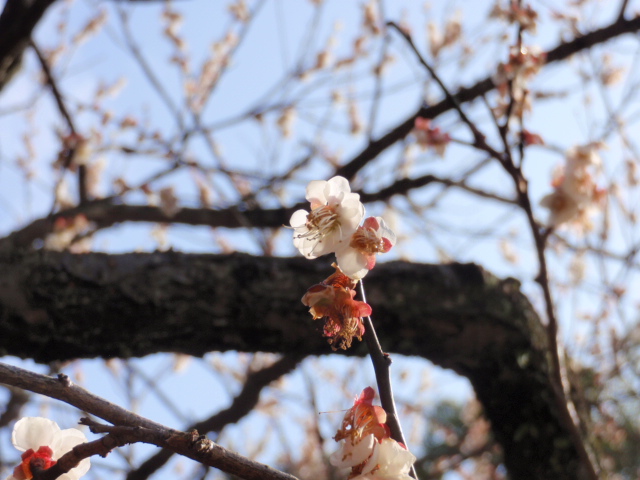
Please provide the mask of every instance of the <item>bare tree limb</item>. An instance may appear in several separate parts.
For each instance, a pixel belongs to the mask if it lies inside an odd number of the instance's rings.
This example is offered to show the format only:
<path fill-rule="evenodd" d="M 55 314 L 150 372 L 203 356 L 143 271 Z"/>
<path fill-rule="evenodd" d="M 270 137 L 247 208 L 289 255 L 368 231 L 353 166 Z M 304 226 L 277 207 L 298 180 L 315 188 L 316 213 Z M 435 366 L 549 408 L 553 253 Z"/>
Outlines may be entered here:
<path fill-rule="evenodd" d="M 56 379 L 4 364 L 0 364 L 0 383 L 10 385 L 57 399 L 105 420 L 119 427 L 135 427 L 126 430 L 131 435 L 125 438 L 126 442 L 139 441 L 170 449 L 181 455 L 248 480 L 270 479 L 275 480 L 297 480 L 296 478 L 225 449 L 195 432 L 186 433 L 171 429 L 128 411 L 99 397 L 76 385 L 72 384 L 66 375 L 61 375 Z M 125 430 L 116 429 L 112 431 L 122 434 Z"/>
<path fill-rule="evenodd" d="M 371 317 L 367 316 L 364 320 L 365 330 L 363 337 L 366 343 L 373 366 L 379 393 L 381 404 L 387 415 L 387 424 L 391 433 L 391 438 L 402 444 L 407 445 L 407 444 L 397 412 L 393 391 L 391 377 L 391 366 L 392 360 L 389 354 L 383 352 Z M 363 302 L 366 302 L 366 298 L 363 281 L 361 279 L 360 284 L 360 290 Z M 417 474 L 414 466 L 412 464 L 410 473 L 412 477 L 418 479 Z"/>
<path fill-rule="evenodd" d="M 233 400 L 229 407 L 217 413 L 208 419 L 198 422 L 186 429 L 188 431 L 195 430 L 201 433 L 218 432 L 227 425 L 236 423 L 253 409 L 258 402 L 261 391 L 272 382 L 293 370 L 302 358 L 298 356 L 285 356 L 273 364 L 258 371 L 250 373 L 241 391 Z M 164 448 L 149 458 L 127 475 L 126 480 L 145 480 L 168 462 L 174 452 Z"/>
<path fill-rule="evenodd" d="M 335 174 L 343 176 L 352 180 L 358 172 L 385 150 L 408 135 L 414 127 L 415 118 L 419 117 L 432 119 L 454 108 L 454 104 L 446 98 L 433 106 L 421 106 L 417 111 L 404 121 L 376 140 L 371 141 L 361 152 L 348 162 L 336 169 Z M 547 64 L 564 60 L 576 53 L 624 34 L 640 31 L 640 15 L 634 18 L 629 20 L 621 18 L 609 25 L 576 38 L 571 41 L 560 44 L 546 53 Z M 484 95 L 495 88 L 490 75 L 469 87 L 463 87 L 452 96 L 461 104 L 470 102 Z"/>
<path fill-rule="evenodd" d="M 122 205 L 116 196 L 86 203 L 34 221 L 0 240 L 0 250 L 8 251 L 15 248 L 29 248 L 35 240 L 44 238 L 51 232 L 57 218 L 71 218 L 81 214 L 94 223 L 97 229 L 104 229 L 119 223 L 130 222 L 168 223 L 230 228 L 245 228 L 249 226 L 256 228 L 279 228 L 288 223 L 290 217 L 297 209 L 308 208 L 308 202 L 299 203 L 291 207 L 272 209 L 242 209 L 237 206 L 218 210 L 203 208 L 183 208 L 172 217 L 168 217 L 159 207 L 140 205 Z M 464 181 L 458 181 L 426 175 L 412 179 L 401 179 L 375 193 L 358 192 L 363 202 L 387 201 L 395 195 L 405 195 L 412 190 L 420 188 L 433 183 L 462 189 L 477 196 L 510 204 L 515 201 L 491 192 L 468 186 Z"/>

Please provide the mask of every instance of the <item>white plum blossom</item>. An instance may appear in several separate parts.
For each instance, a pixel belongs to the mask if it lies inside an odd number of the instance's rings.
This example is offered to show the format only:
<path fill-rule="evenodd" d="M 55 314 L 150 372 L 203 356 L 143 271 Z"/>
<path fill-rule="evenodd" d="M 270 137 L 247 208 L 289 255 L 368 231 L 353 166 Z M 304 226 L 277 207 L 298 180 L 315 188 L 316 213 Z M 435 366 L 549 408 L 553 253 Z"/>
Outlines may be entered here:
<path fill-rule="evenodd" d="M 327 181 L 313 181 L 309 183 L 306 192 L 306 197 L 311 205 L 311 211 L 299 210 L 294 213 L 290 220 L 290 224 L 294 231 L 293 244 L 305 257 L 312 259 L 336 251 L 349 243 L 351 236 L 356 230 L 363 218 L 365 213 L 364 205 L 360 202 L 358 194 L 352 193 L 348 182 L 344 177 L 336 176 Z"/>
<path fill-rule="evenodd" d="M 73 428 L 62 430 L 54 421 L 40 417 L 24 417 L 15 424 L 12 435 L 12 443 L 18 450 L 23 452 L 22 457 L 22 463 L 15 468 L 13 473 L 6 480 L 30 480 L 33 476 L 31 469 L 31 465 L 36 462 L 43 468 L 48 468 L 55 464 L 58 459 L 77 445 L 87 441 L 86 436 L 80 430 Z M 77 480 L 85 474 L 90 468 L 90 461 L 88 458 L 81 461 L 79 465 L 59 477 L 60 480 Z"/>
<path fill-rule="evenodd" d="M 353 235 L 348 245 L 336 251 L 336 255 L 339 267 L 344 274 L 355 280 L 361 280 L 375 265 L 377 253 L 385 253 L 389 251 L 396 242 L 396 235 L 387 225 L 385 221 L 380 217 L 370 217 L 365 220 L 363 226 L 359 227 Z"/>
<path fill-rule="evenodd" d="M 549 222 L 550 226 L 557 227 L 562 224 L 571 222 L 586 231 L 590 229 L 591 225 L 590 216 L 602 203 L 606 194 L 605 190 L 598 187 L 595 179 L 594 170 L 601 166 L 601 161 L 596 149 L 603 147 L 599 144 L 589 144 L 584 146 L 574 147 L 567 152 L 565 165 L 555 173 L 552 184 L 554 191 L 541 199 L 540 205 L 550 210 Z"/>
<path fill-rule="evenodd" d="M 401 444 L 390 438 L 390 431 L 386 421 L 387 415 L 383 408 L 372 404 L 375 391 L 370 387 L 366 387 L 355 400 L 353 407 L 346 412 L 341 426 L 334 439 L 340 443 L 339 450 L 330 456 L 331 465 L 341 468 L 350 468 L 349 480 L 407 480 L 411 478 L 408 474 L 416 458 Z"/>
<path fill-rule="evenodd" d="M 416 458 L 413 454 L 396 441 L 390 438 L 384 438 L 378 443 L 373 434 L 363 438 L 353 446 L 350 439 L 342 440 L 340 444 L 340 449 L 330 456 L 331 465 L 341 468 L 351 468 L 359 473 L 351 480 L 411 480 L 409 473 Z"/>
<path fill-rule="evenodd" d="M 330 456 L 330 463 L 334 466 L 340 468 L 351 468 L 356 467 L 366 461 L 368 465 L 372 460 L 375 461 L 374 456 L 377 452 L 376 446 L 377 442 L 373 433 L 361 438 L 348 438 L 340 441 L 340 448 Z"/>
<path fill-rule="evenodd" d="M 384 438 L 376 447 L 377 454 L 375 460 L 368 461 L 361 475 L 356 476 L 351 480 L 410 480 L 413 478 L 409 474 L 412 466 L 416 459 L 414 455 L 396 441 L 390 438 Z"/>

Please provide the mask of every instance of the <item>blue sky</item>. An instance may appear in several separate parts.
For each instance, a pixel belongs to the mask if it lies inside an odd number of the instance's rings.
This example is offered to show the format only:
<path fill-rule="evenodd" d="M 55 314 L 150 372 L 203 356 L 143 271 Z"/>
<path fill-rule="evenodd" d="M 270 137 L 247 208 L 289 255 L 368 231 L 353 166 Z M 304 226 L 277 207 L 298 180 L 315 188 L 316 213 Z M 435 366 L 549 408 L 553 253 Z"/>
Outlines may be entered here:
<path fill-rule="evenodd" d="M 201 115 L 203 125 L 211 128 L 218 152 L 213 154 L 201 137 L 193 140 L 180 152 L 185 159 L 199 162 L 203 169 L 216 170 L 221 162 L 245 172 L 251 188 L 260 184 L 260 174 L 283 173 L 313 147 L 319 150 L 308 168 L 297 175 L 276 195 L 264 194 L 259 197 L 267 206 L 289 205 L 301 200 L 307 181 L 330 176 L 332 168 L 322 158 L 323 152 L 345 162 L 368 142 L 366 134 L 349 134 L 348 100 L 356 100 L 363 118 L 369 120 L 376 88 L 384 91 L 372 129 L 374 138 L 404 118 L 424 101 L 436 101 L 442 95 L 394 33 L 387 48 L 395 60 L 379 85 L 370 73 L 383 48 L 381 39 L 374 40 L 370 56 L 350 68 L 317 72 L 302 81 L 290 72 L 294 66 L 311 67 L 316 53 L 334 36 L 333 55 L 337 60 L 350 54 L 362 20 L 362 2 L 326 1 L 316 23 L 312 2 L 300 0 L 266 1 Z M 107 11 L 108 21 L 95 37 L 65 51 L 54 69 L 71 109 L 84 108 L 76 116 L 82 133 L 103 136 L 106 147 L 122 144 L 155 148 L 155 154 L 126 155 L 108 148 L 95 154 L 107 164 L 101 187 L 104 194 L 112 194 L 112 181 L 120 176 L 132 185 L 165 168 L 169 162 L 150 139 L 140 141 L 136 131 L 101 126 L 100 117 L 88 109 L 99 86 L 127 79 L 119 94 L 99 101 L 103 110 L 113 111 L 117 118 L 133 115 L 150 131 L 159 131 L 175 149 L 184 145 L 176 139 L 176 121 L 129 52 L 119 21 L 117 2 L 77 0 L 54 6 L 36 32 L 36 41 L 45 50 L 69 41 L 96 11 Z M 369 206 L 369 213 L 394 218 L 401 241 L 388 257 L 435 263 L 447 258 L 478 263 L 500 276 L 516 276 L 536 307 L 541 308 L 541 295 L 534 281 L 537 268 L 524 217 L 518 211 L 459 192 L 446 192 L 433 208 L 411 216 L 412 207 L 435 201 L 441 190 L 430 189 L 410 195 L 412 206 L 399 199 Z M 599 139 L 606 128 L 602 117 L 608 103 L 623 113 L 631 130 L 637 123 L 637 98 L 629 93 L 638 84 L 637 40 L 617 42 L 612 62 L 625 67 L 629 77 L 603 94 L 585 80 L 602 63 L 603 46 L 563 64 L 549 66 L 532 82 L 532 90 L 564 95 L 538 104 L 526 121 L 527 128 L 544 136 L 548 147 L 528 149 L 525 168 L 536 213 L 543 220 L 547 213 L 536 204 L 550 189 L 551 174 L 569 147 Z M 50 211 L 54 178 L 50 166 L 60 147 L 54 131 L 65 127 L 49 94 L 40 88 L 35 56 L 28 52 L 22 74 L 0 95 L 0 232 L 6 233 Z M 460 12 L 467 45 L 475 51 L 461 66 L 463 46 L 454 47 L 433 63 L 452 90 L 485 77 L 507 56 L 507 47 L 494 39 L 503 33 L 513 36 L 513 28 L 486 18 L 493 2 L 464 0 L 426 3 L 406 0 L 385 3 L 385 18 L 410 23 L 417 47 L 427 51 L 426 22 L 440 24 Z M 411 139 L 390 149 L 362 173 L 354 187 L 369 191 L 388 184 L 400 174 L 417 176 L 429 173 L 453 178 L 479 161 L 480 155 L 461 145 L 451 145 L 444 159 L 411 148 Z M 583 350 L 578 340 L 593 334 L 593 324 L 579 320 L 580 313 L 602 311 L 608 300 L 589 298 L 608 279 L 626 284 L 630 289 L 637 285 L 636 274 L 613 262 L 587 258 L 587 279 L 580 288 L 558 287 L 562 333 L 577 354 Z M 163 33 L 162 3 L 125 7 L 134 37 L 171 102 L 184 112 L 184 76 L 168 59 L 176 52 Z M 208 56 L 212 42 L 223 38 L 229 28 L 239 32 L 243 26 L 232 23 L 224 2 L 186 0 L 172 4 L 185 18 L 180 30 L 186 39 L 194 73 Z M 193 360 L 185 372 L 164 377 L 160 385 L 193 420 L 225 404 L 234 387 L 216 385 L 206 361 Z M 260 254 L 260 245 L 253 233 L 175 226 L 167 232 L 168 245 L 177 250 L 220 253 L 226 243 L 236 249 Z M 415 360 L 399 359 L 395 368 L 421 374 L 407 380 L 399 397 L 417 396 L 424 374 L 430 377 L 427 406 L 444 397 L 462 398 L 470 393 L 465 381 Z M 95 235 L 94 249 L 110 252 L 151 251 L 159 247 L 152 225 L 128 224 Z M 98 360 L 68 368 L 72 374 L 82 368 L 89 389 L 121 404 L 127 400 Z M 197 173 L 186 168 L 153 184 L 155 190 L 172 185 L 184 206 L 198 206 Z M 549 21 L 558 5 L 534 1 L 542 16 L 537 35 L 524 40 L 548 49 L 568 34 Z M 612 211 L 607 247 L 618 252 L 637 242 L 638 230 Z M 507 196 L 513 189 L 499 165 L 491 165 L 472 178 L 470 184 Z M 603 153 L 605 178 L 613 183 L 623 174 L 622 160 L 630 155 L 615 135 Z M 599 26 L 614 16 L 614 2 L 586 2 L 582 31 Z M 213 172 L 209 178 L 216 209 L 233 203 L 239 195 L 225 176 Z M 181 422 L 152 395 L 145 395 L 139 406 L 141 414 L 179 428 Z M 565 284 L 574 254 L 560 248 L 549 254 L 557 284 Z M 149 376 L 161 375 L 174 360 L 165 356 L 155 356 L 132 363 Z M 292 138 L 281 137 L 276 121 L 285 105 L 296 105 L 297 117 Z M 28 154 L 22 136 L 29 134 L 34 146 L 33 179 L 27 182 L 16 161 Z M 438 118 L 437 124 L 460 140 L 470 137 L 453 112 Z M 469 109 L 493 141 L 497 138 L 486 109 L 478 101 Z M 630 300 L 612 326 L 622 330 L 635 320 L 635 303 Z M 294 255 L 289 232 L 283 229 L 275 241 L 277 255 Z M 274 397 L 291 403 L 303 382 L 298 371 L 285 393 L 271 392 Z M 228 435 L 229 442 L 240 447 L 252 420 L 263 427 L 269 422 L 255 418 Z M 369 369 L 348 383 L 353 396 L 373 380 Z M 516 264 L 508 262 L 499 247 L 505 239 L 520 257 Z M 347 371 L 344 360 L 323 360 L 323 370 Z M 235 122 L 239 115 L 265 110 L 262 123 L 253 118 Z M 35 99 L 35 106 L 15 115 L 7 111 Z M 569 231 L 566 236 L 583 246 L 598 238 L 583 238 Z M 127 195 L 127 201 L 144 204 L 148 200 L 141 192 Z M 629 189 L 628 204 L 635 208 L 638 193 Z M 332 94 L 338 93 L 347 100 L 334 108 Z M 194 118 L 185 112 L 182 121 L 193 127 Z M 61 34 L 56 27 L 62 19 L 69 23 Z M 224 356 L 233 365 L 241 360 L 229 354 Z M 290 426 L 292 439 L 303 434 Z M 638 1 L 630 1 L 629 12 L 638 8 Z M 323 429 L 340 419 L 335 414 Z"/>

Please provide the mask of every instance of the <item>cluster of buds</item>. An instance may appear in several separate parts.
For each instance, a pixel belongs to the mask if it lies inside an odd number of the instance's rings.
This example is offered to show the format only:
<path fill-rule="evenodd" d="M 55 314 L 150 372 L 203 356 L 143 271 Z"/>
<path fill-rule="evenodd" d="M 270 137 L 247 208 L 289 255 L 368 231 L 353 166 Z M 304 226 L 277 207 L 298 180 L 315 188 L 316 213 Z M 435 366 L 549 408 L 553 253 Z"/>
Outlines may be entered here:
<path fill-rule="evenodd" d="M 565 165 L 555 172 L 552 184 L 554 191 L 543 198 L 540 203 L 550 211 L 549 224 L 553 227 L 570 222 L 586 231 L 592 228 L 590 217 L 594 210 L 602 204 L 606 193 L 605 189 L 598 187 L 594 178 L 593 170 L 599 166 L 601 161 L 597 151 L 601 144 L 589 144 L 572 148 L 567 152 Z"/>
<path fill-rule="evenodd" d="M 89 139 L 75 132 L 61 137 L 62 147 L 56 160 L 52 166 L 56 169 L 68 169 L 75 172 L 80 165 L 87 165 L 93 153 Z"/>
<path fill-rule="evenodd" d="M 442 50 L 452 46 L 460 40 L 462 36 L 462 25 L 460 11 L 457 11 L 455 15 L 446 22 L 444 32 L 441 32 L 436 23 L 430 21 L 427 26 L 430 52 L 434 58 L 437 58 Z"/>
<path fill-rule="evenodd" d="M 350 468 L 348 480 L 410 480 L 409 472 L 416 458 L 404 445 L 390 438 L 390 432 L 386 422 L 386 412 L 380 407 L 372 404 L 375 393 L 371 387 L 366 387 L 355 401 L 353 407 L 346 412 L 341 427 L 334 438 L 340 445 L 339 449 L 331 455 L 330 460 L 333 465 L 340 468 Z"/>
<path fill-rule="evenodd" d="M 12 443 L 18 450 L 23 452 L 21 456 L 21 462 L 6 480 L 32 480 L 35 470 L 45 470 L 56 464 L 58 459 L 77 445 L 87 441 L 84 433 L 77 429 L 73 428 L 62 430 L 54 421 L 40 417 L 24 417 L 15 424 L 12 435 Z M 85 474 L 90 468 L 90 460 L 86 458 L 79 462 L 78 466 L 57 478 L 63 480 L 77 480 Z"/>
<path fill-rule="evenodd" d="M 358 194 L 352 193 L 348 182 L 344 177 L 336 176 L 327 181 L 311 181 L 307 187 L 306 198 L 310 203 L 311 211 L 299 210 L 294 213 L 289 221 L 294 232 L 293 239 L 294 246 L 307 258 L 313 259 L 326 254 L 334 253 L 337 259 L 336 272 L 321 283 L 310 288 L 302 299 L 314 318 L 326 318 L 324 333 L 333 348 L 349 348 L 354 337 L 360 339 L 364 331 L 361 318 L 371 314 L 371 308 L 366 303 L 354 300 L 356 284 L 375 266 L 377 254 L 388 252 L 396 242 L 396 236 L 381 217 L 370 217 L 365 219 L 365 209 Z"/>
<path fill-rule="evenodd" d="M 421 148 L 425 149 L 430 147 L 433 148 L 438 156 L 443 157 L 447 146 L 451 142 L 451 138 L 448 133 L 442 132 L 439 127 L 433 127 L 430 119 L 419 117 L 415 119 L 413 134 Z"/>
<path fill-rule="evenodd" d="M 489 16 L 493 18 L 497 18 L 513 24 L 513 23 L 518 24 L 523 31 L 528 31 L 531 33 L 535 33 L 537 25 L 538 14 L 530 5 L 521 5 L 519 1 L 511 0 L 507 6 L 503 6 L 498 3 L 495 4 Z"/>
<path fill-rule="evenodd" d="M 492 79 L 500 96 L 500 102 L 494 113 L 498 118 L 506 113 L 508 105 L 513 101 L 514 108 L 511 113 L 519 118 L 531 108 L 527 85 L 531 78 L 537 74 L 546 61 L 546 54 L 535 47 L 528 47 L 521 45 L 510 47 L 508 62 L 500 63 Z M 511 98 L 507 98 L 510 93 Z"/>
<path fill-rule="evenodd" d="M 510 80 L 517 84 L 522 84 L 539 72 L 546 60 L 546 53 L 542 52 L 536 48 L 528 48 L 524 46 L 518 47 L 514 46 L 510 48 L 508 61 L 499 65 L 497 74 L 494 80 L 502 94 L 506 87 L 506 82 Z"/>
<path fill-rule="evenodd" d="M 88 238 L 82 239 L 83 236 L 91 231 L 92 224 L 83 213 L 78 215 L 67 217 L 62 216 L 55 219 L 52 232 L 45 237 L 44 245 L 47 250 L 62 251 L 70 249 L 75 253 L 79 253 L 85 251 L 89 248 Z"/>

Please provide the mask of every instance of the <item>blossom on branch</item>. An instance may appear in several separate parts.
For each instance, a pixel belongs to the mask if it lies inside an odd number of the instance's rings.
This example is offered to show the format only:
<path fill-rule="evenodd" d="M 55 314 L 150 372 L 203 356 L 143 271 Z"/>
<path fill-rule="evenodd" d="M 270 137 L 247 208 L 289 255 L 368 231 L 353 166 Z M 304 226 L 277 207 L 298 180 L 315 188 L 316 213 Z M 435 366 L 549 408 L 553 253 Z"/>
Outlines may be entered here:
<path fill-rule="evenodd" d="M 570 222 L 580 226 L 584 230 L 590 230 L 592 226 L 590 216 L 602 203 L 607 191 L 597 186 L 594 176 L 593 169 L 600 166 L 601 161 L 596 149 L 601 148 L 601 144 L 589 144 L 582 146 L 574 147 L 567 152 L 565 165 L 557 171 L 552 182 L 554 189 L 552 193 L 547 195 L 540 201 L 540 205 L 550 210 L 549 222 L 550 226 L 554 227 Z"/>
<path fill-rule="evenodd" d="M 382 407 L 373 405 L 373 400 L 375 396 L 375 390 L 371 387 L 366 387 L 355 400 L 353 407 L 348 410 L 345 414 L 341 427 L 334 438 L 338 441 L 349 438 L 356 440 L 371 434 L 379 441 L 391 435 L 386 424 L 386 412 Z"/>
<path fill-rule="evenodd" d="M 352 480 L 413 480 L 409 474 L 411 467 L 417 458 L 401 444 L 390 438 L 384 438 L 377 446 L 375 463 L 371 469 L 367 472 L 352 478 Z"/>
<path fill-rule="evenodd" d="M 327 181 L 311 181 L 307 188 L 306 197 L 311 204 L 311 211 L 299 210 L 294 213 L 289 221 L 294 232 L 293 241 L 295 247 L 309 259 L 334 252 L 339 264 L 332 264 L 337 271 L 322 282 L 309 288 L 301 300 L 308 307 L 313 319 L 325 318 L 323 335 L 328 338 L 333 350 L 346 349 L 351 346 L 354 337 L 361 340 L 365 330 L 362 318 L 371 315 L 371 308 L 366 302 L 355 300 L 355 285 L 375 266 L 377 253 L 388 252 L 396 242 L 396 236 L 381 217 L 368 217 L 360 227 L 365 210 L 358 194 L 352 193 L 348 182 L 344 177 L 336 176 Z"/>
<path fill-rule="evenodd" d="M 530 5 L 521 5 L 518 1 L 511 0 L 508 5 L 502 6 L 500 2 L 497 1 L 489 15 L 490 18 L 497 18 L 505 21 L 509 23 L 517 23 L 523 31 L 527 30 L 531 33 L 535 33 L 536 31 L 538 16 L 537 12 Z"/>
<path fill-rule="evenodd" d="M 330 462 L 335 466 L 341 468 L 350 468 L 349 480 L 407 480 L 411 478 L 408 474 L 416 458 L 401 444 L 390 438 L 390 432 L 386 422 L 386 412 L 380 407 L 372 404 L 375 393 L 371 387 L 366 387 L 355 401 L 353 406 L 345 415 L 341 426 L 334 439 L 340 443 L 340 448 L 330 456 Z"/>
<path fill-rule="evenodd" d="M 510 111 L 512 116 L 519 117 L 531 110 L 531 101 L 527 84 L 540 70 L 546 61 L 546 53 L 534 46 L 530 47 L 522 45 L 510 47 L 508 62 L 499 64 L 496 72 L 493 76 L 492 80 L 500 96 L 498 104 L 493 110 L 495 116 L 500 117 Z"/>
<path fill-rule="evenodd" d="M 55 422 L 41 417 L 24 417 L 15 424 L 12 435 L 12 443 L 19 450 L 24 452 L 21 456 L 22 460 L 21 464 L 17 466 L 7 480 L 29 480 L 33 478 L 33 469 L 40 469 L 45 470 L 56 464 L 57 460 L 77 445 L 87 441 L 84 433 L 77 429 L 73 428 L 61 430 Z M 60 480 L 77 480 L 85 474 L 90 468 L 90 462 L 88 458 L 81 461 L 79 465 L 57 478 Z"/>
<path fill-rule="evenodd" d="M 447 145 L 451 142 L 451 138 L 448 133 L 443 133 L 439 127 L 432 127 L 430 119 L 419 117 L 415 119 L 413 133 L 416 138 L 419 145 L 424 149 L 432 146 L 438 156 L 443 157 L 445 153 Z"/>
<path fill-rule="evenodd" d="M 396 242 L 396 235 L 387 225 L 385 221 L 380 217 L 370 217 L 365 220 L 363 225 L 357 228 L 356 232 L 352 235 L 350 243 L 336 252 L 338 264 L 343 273 L 353 279 L 358 280 L 362 279 L 375 265 L 376 261 L 376 254 L 388 252 Z"/>
<path fill-rule="evenodd" d="M 305 257 L 312 259 L 333 252 L 348 244 L 351 236 L 356 230 L 365 214 L 364 205 L 360 202 L 358 194 L 352 193 L 348 182 L 344 177 L 336 176 L 327 181 L 313 181 L 309 183 L 306 192 L 306 197 L 311 205 L 311 211 L 299 210 L 294 213 L 290 220 L 290 224 L 294 231 L 294 245 Z"/>
<path fill-rule="evenodd" d="M 313 319 L 325 318 L 323 333 L 328 339 L 333 350 L 350 348 L 354 337 L 361 340 L 364 333 L 363 317 L 371 314 L 371 307 L 365 302 L 353 300 L 356 293 L 353 289 L 355 282 L 341 272 L 335 264 L 336 272 L 322 282 L 309 288 L 302 299 L 302 303 L 310 308 Z"/>
<path fill-rule="evenodd" d="M 527 129 L 523 129 L 521 133 L 521 140 L 525 146 L 538 145 L 545 145 L 544 139 L 538 134 L 528 131 Z"/>

